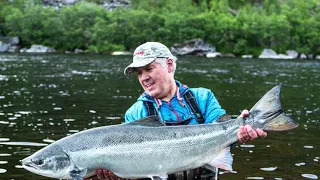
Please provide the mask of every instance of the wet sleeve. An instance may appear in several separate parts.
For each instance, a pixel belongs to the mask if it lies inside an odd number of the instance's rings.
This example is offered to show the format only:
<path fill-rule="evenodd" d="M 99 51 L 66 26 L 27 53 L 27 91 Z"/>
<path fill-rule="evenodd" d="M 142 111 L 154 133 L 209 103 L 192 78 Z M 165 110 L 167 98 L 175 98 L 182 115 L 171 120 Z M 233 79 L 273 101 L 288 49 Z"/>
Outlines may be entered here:
<path fill-rule="evenodd" d="M 139 101 L 135 103 L 126 111 L 124 118 L 125 118 L 125 123 L 129 123 L 145 117 L 147 117 L 147 112 L 145 107 L 144 106 L 142 101 Z"/>
<path fill-rule="evenodd" d="M 205 120 L 205 122 L 206 124 L 211 123 L 217 120 L 221 115 L 226 114 L 226 112 L 220 105 L 218 101 L 210 89 L 203 88 L 199 88 L 198 92 L 197 93 L 197 101 L 199 105 L 199 107 Z"/>
<path fill-rule="evenodd" d="M 211 91 L 210 89 L 208 92 L 208 96 L 206 104 L 205 121 L 205 123 L 211 123 L 217 120 L 221 115 L 226 114 L 226 112 L 220 105 L 218 101 L 214 95 Z"/>

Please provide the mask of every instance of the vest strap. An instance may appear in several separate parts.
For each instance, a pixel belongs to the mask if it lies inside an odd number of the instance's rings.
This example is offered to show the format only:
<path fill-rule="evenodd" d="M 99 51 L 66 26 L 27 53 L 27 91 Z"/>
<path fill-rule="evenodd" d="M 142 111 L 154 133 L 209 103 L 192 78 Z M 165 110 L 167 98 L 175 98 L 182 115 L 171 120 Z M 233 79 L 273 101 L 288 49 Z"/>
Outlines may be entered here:
<path fill-rule="evenodd" d="M 196 119 L 199 124 L 203 124 L 205 121 L 202 115 L 199 106 L 198 108 L 198 103 L 197 103 L 195 98 L 192 92 L 190 90 L 188 91 L 184 94 L 184 98 L 186 102 L 191 108 L 196 117 Z"/>
<path fill-rule="evenodd" d="M 197 122 L 200 124 L 203 124 L 205 121 L 202 115 L 195 98 L 192 92 L 189 89 L 183 96 L 186 102 L 190 107 L 193 113 L 195 114 Z M 147 108 L 148 116 L 158 115 L 158 114 L 152 102 L 147 101 L 143 101 L 145 107 Z M 178 125 L 183 125 L 181 124 L 175 124 Z"/>
<path fill-rule="evenodd" d="M 152 102 L 147 101 L 143 101 L 145 107 L 147 108 L 148 116 L 158 115 L 158 114 Z"/>

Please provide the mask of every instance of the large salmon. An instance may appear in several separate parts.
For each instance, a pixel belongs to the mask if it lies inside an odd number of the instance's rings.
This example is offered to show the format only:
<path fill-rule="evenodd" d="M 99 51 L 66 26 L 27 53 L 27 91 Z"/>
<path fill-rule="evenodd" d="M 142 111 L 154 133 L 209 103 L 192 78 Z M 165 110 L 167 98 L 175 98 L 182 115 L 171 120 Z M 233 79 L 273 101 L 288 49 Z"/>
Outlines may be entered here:
<path fill-rule="evenodd" d="M 211 124 L 190 125 L 182 126 L 164 126 L 159 120 L 157 116 L 148 117 L 132 123 L 100 127 L 87 130 L 77 133 L 59 140 L 47 146 L 30 156 L 22 160 L 22 164 L 24 168 L 34 173 L 52 178 L 65 179 L 80 179 L 94 175 L 96 169 L 101 168 L 110 170 L 118 176 L 125 178 L 166 178 L 168 174 L 204 166 L 208 168 L 216 167 L 228 170 L 232 170 L 232 158 L 229 146 L 237 141 L 237 134 L 240 125 L 250 124 L 254 129 L 259 128 L 269 131 L 280 131 L 292 129 L 298 126 L 294 121 L 283 113 L 281 109 L 280 99 L 280 86 L 276 86 L 268 92 L 251 108 L 249 117 L 232 119 L 223 122 L 224 117 Z"/>

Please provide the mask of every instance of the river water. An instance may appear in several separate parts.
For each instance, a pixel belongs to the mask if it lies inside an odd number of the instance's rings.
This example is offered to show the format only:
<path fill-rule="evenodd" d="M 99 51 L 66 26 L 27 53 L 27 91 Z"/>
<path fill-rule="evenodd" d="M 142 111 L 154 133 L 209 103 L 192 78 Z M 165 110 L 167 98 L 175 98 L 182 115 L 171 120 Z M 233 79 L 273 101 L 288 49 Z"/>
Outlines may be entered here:
<path fill-rule="evenodd" d="M 130 56 L 84 55 L 58 54 L 33 55 L 27 54 L 1 54 L 0 59 L 0 179 L 38 179 L 43 180 L 48 178 L 33 174 L 21 168 L 20 160 L 58 139 L 85 129 L 101 126 L 121 123 L 125 112 L 142 92 L 137 77 L 124 77 L 123 68 L 132 61 Z M 297 129 L 286 132 L 269 132 L 267 138 L 254 141 L 244 145 L 236 144 L 232 149 L 234 160 L 232 172 L 222 172 L 220 179 L 318 179 L 320 175 L 319 159 L 320 155 L 320 61 L 304 60 L 272 60 L 250 59 L 210 59 L 195 57 L 180 57 L 177 63 L 176 79 L 191 87 L 205 87 L 212 90 L 222 106 L 230 115 L 237 115 L 245 108 L 249 109 L 270 89 L 276 85 L 281 85 L 281 101 L 284 111 L 293 119 L 300 124 Z"/>

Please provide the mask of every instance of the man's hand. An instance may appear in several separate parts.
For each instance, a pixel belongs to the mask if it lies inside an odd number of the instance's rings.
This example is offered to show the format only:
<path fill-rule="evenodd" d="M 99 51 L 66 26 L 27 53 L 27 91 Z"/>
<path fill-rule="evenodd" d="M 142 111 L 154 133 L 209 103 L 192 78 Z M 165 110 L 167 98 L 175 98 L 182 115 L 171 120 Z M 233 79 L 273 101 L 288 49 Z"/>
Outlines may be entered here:
<path fill-rule="evenodd" d="M 83 180 L 121 180 L 123 179 L 117 176 L 112 172 L 108 170 L 104 169 L 97 169 L 96 171 L 96 175 L 91 177 L 86 178 Z"/>
<path fill-rule="evenodd" d="M 237 132 L 238 139 L 240 143 L 246 143 L 259 137 L 265 138 L 267 135 L 267 133 L 260 129 L 258 129 L 254 130 L 251 126 L 251 125 L 246 124 L 248 125 L 242 126 L 240 126 L 240 129 L 238 133 Z M 241 117 L 248 117 L 249 115 L 249 111 L 247 110 L 243 110 L 240 116 Z"/>

